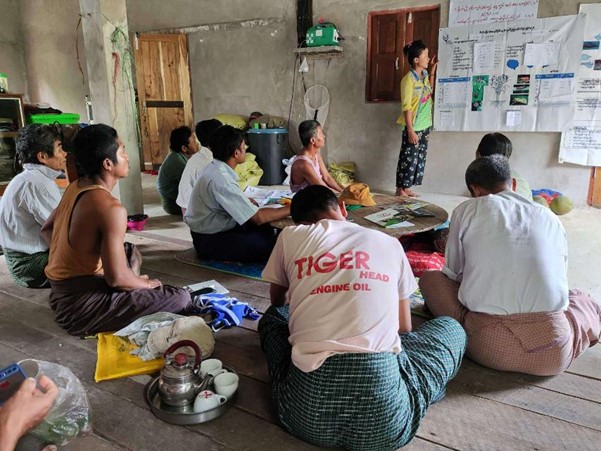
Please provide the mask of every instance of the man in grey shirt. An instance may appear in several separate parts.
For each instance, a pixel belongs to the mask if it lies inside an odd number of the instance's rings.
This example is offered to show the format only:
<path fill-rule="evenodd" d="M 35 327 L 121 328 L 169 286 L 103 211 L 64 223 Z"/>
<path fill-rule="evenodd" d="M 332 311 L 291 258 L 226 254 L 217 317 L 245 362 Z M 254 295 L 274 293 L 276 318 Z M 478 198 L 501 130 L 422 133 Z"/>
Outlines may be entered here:
<path fill-rule="evenodd" d="M 196 181 L 184 219 L 190 228 L 195 248 L 200 258 L 242 262 L 266 262 L 277 239 L 274 229 L 268 223 L 288 217 L 291 212 L 289 206 L 275 209 L 271 208 L 257 208 L 243 193 L 238 184 L 238 177 L 235 171 L 236 166 L 245 161 L 247 146 L 244 139 L 244 132 L 231 126 L 226 125 L 221 127 L 214 133 L 211 143 L 211 148 L 214 158 L 200 178 Z"/>

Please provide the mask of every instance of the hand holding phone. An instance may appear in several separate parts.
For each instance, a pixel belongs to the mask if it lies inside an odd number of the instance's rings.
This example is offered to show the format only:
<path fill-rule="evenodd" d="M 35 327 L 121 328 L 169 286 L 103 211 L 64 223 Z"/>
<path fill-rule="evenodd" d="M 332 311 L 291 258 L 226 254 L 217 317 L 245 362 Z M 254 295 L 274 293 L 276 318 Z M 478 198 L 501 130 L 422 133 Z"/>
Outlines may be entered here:
<path fill-rule="evenodd" d="M 0 407 L 5 402 L 17 391 L 21 384 L 27 377 L 25 373 L 17 363 L 13 363 L 0 371 Z"/>
<path fill-rule="evenodd" d="M 32 378 L 27 378 L 21 381 L 17 390 L 0 408 L 0 447 L 8 449 L 13 449 L 21 436 L 41 422 L 45 418 L 58 394 L 58 387 L 47 377 L 42 374 L 36 385 L 36 380 Z M 10 375 L 15 374 L 15 371 L 10 371 Z"/>

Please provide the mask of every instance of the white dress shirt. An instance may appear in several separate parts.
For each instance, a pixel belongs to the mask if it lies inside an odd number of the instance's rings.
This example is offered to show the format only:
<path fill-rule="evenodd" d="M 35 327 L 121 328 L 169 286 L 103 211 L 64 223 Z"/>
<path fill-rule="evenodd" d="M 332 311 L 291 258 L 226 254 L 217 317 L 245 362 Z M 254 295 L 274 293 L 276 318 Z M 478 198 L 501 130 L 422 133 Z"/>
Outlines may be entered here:
<path fill-rule="evenodd" d="M 178 188 L 178 195 L 176 201 L 177 205 L 187 210 L 193 188 L 195 183 L 202 174 L 208 165 L 213 159 L 212 151 L 205 147 L 200 147 L 199 151 L 190 157 L 190 158 L 187 162 L 181 177 Z"/>
<path fill-rule="evenodd" d="M 43 224 L 60 202 L 61 193 L 54 180 L 63 173 L 42 165 L 26 163 L 23 171 L 12 179 L 0 200 L 0 245 L 4 248 L 23 253 L 30 254 L 44 251 L 49 248 L 40 235 L 40 231 Z"/>
<path fill-rule="evenodd" d="M 557 311 L 566 309 L 568 304 L 567 257 L 567 240 L 565 231 L 559 219 L 547 208 L 537 203 L 533 203 L 516 193 L 507 190 L 499 193 L 468 200 L 457 207 L 452 215 L 446 251 L 446 262 L 443 271 L 449 278 L 460 282 L 459 301 L 471 311 L 492 314 L 507 314 Z"/>

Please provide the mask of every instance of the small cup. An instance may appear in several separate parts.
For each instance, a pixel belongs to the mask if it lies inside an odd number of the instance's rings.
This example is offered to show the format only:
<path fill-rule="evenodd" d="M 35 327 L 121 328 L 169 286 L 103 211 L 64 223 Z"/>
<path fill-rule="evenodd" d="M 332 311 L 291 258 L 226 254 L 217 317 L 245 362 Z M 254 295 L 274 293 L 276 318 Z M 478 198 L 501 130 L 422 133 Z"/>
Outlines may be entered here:
<path fill-rule="evenodd" d="M 217 393 L 224 396 L 228 399 L 235 393 L 238 387 L 239 383 L 239 376 L 236 374 L 231 372 L 228 372 L 217 375 L 213 382 L 215 389 Z"/>
<path fill-rule="evenodd" d="M 223 404 L 228 400 L 224 395 L 216 394 L 209 390 L 202 390 L 197 396 L 194 402 L 193 408 L 194 412 L 198 413 L 207 411 L 215 408 Z"/>
<path fill-rule="evenodd" d="M 215 376 L 215 375 L 219 374 L 222 369 L 222 362 L 217 359 L 209 359 L 202 361 L 200 368 L 200 375 L 204 378 L 208 374 Z"/>

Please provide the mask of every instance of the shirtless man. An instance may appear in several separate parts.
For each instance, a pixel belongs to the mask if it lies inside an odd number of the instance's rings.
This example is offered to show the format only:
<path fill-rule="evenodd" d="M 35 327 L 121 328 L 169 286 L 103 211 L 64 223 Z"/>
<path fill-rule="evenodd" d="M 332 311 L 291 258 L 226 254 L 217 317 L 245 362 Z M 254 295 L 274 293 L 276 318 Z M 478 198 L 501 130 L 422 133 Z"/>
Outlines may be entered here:
<path fill-rule="evenodd" d="M 291 191 L 295 193 L 308 186 L 313 185 L 322 185 L 328 187 L 338 194 L 343 190 L 329 173 L 321 156 L 320 151 L 325 144 L 325 135 L 321 126 L 316 120 L 305 120 L 299 126 L 299 134 L 303 147 L 299 152 L 292 163 L 290 181 Z"/>
<path fill-rule="evenodd" d="M 110 194 L 119 180 L 129 174 L 129 161 L 124 145 L 113 128 L 103 124 L 85 127 L 75 136 L 74 148 L 78 165 L 83 176 L 69 185 L 59 205 L 42 228 L 42 235 L 50 244 L 49 262 L 45 272 L 51 284 L 50 305 L 55 312 L 58 324 L 72 335 L 87 335 L 99 332 L 118 330 L 139 317 L 161 311 L 184 314 L 190 305 L 190 295 L 186 290 L 162 285 L 159 280 L 139 275 L 141 256 L 134 246 L 124 241 L 128 211 Z"/>

